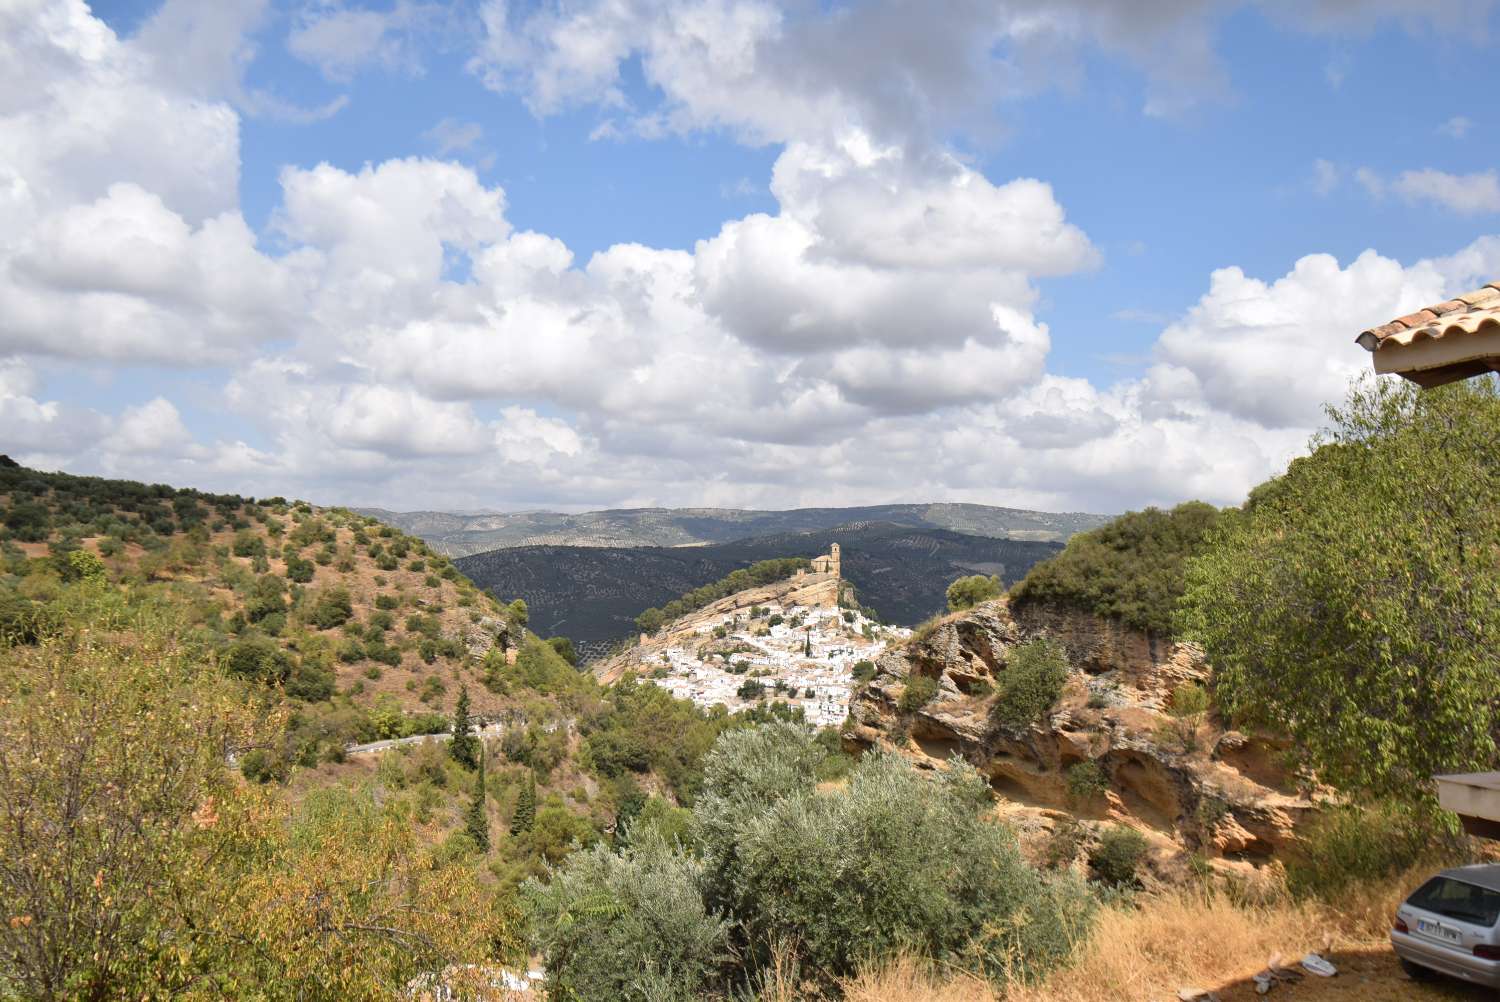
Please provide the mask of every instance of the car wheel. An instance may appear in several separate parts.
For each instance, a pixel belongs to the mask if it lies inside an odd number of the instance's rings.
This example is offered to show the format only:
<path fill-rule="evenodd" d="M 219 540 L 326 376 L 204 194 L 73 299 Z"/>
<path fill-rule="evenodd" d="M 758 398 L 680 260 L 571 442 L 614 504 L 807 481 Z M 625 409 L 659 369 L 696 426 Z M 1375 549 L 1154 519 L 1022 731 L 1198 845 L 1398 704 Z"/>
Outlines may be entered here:
<path fill-rule="evenodd" d="M 1402 970 L 1412 981 L 1431 981 L 1437 977 L 1437 973 L 1428 968 L 1403 958 L 1398 958 Z"/>

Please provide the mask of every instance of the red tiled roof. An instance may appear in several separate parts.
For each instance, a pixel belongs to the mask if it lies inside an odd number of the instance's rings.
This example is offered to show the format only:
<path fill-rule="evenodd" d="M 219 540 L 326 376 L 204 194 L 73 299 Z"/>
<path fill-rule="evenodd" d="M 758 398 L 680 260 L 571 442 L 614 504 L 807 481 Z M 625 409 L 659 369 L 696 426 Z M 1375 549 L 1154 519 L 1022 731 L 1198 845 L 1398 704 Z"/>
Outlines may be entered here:
<path fill-rule="evenodd" d="M 1500 328 L 1500 280 L 1472 292 L 1425 308 L 1416 312 L 1362 332 L 1355 340 L 1367 350 L 1373 352 L 1392 344 L 1407 345 L 1424 338 L 1437 340 L 1453 334 L 1473 334 L 1483 329 Z"/>

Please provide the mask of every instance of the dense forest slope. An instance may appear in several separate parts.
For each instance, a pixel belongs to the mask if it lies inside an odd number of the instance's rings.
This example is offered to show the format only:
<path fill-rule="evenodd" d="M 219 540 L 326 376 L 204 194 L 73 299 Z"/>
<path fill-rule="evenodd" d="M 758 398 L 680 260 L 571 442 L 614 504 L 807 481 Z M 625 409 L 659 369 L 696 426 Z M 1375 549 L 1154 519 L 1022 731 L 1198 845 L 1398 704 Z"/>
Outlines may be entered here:
<path fill-rule="evenodd" d="M 1002 539 L 883 523 L 860 523 L 815 532 L 774 535 L 697 547 L 515 547 L 458 558 L 457 567 L 482 588 L 502 587 L 502 594 L 524 597 L 534 628 L 545 634 L 563 634 L 584 645 L 631 635 L 637 614 L 757 561 L 788 556 L 814 557 L 838 542 L 843 550 L 843 577 L 857 588 L 860 603 L 894 624 L 913 624 L 943 609 L 945 588 L 957 577 L 977 573 L 997 575 L 1007 584 L 1020 580 L 1032 565 L 1059 552 L 1059 543 Z"/>
<path fill-rule="evenodd" d="M 810 508 L 779 511 L 724 509 L 629 509 L 570 514 L 540 512 L 461 514 L 429 511 L 400 513 L 379 509 L 356 509 L 426 540 L 445 555 L 462 556 L 500 548 L 543 545 L 609 547 L 642 546 L 677 546 L 718 543 L 763 536 L 825 530 L 853 523 L 882 522 L 916 529 L 943 529 L 969 535 L 1018 540 L 1062 541 L 1105 522 L 1106 517 L 1083 513 L 1052 513 L 970 504 L 906 504 L 840 508 Z"/>

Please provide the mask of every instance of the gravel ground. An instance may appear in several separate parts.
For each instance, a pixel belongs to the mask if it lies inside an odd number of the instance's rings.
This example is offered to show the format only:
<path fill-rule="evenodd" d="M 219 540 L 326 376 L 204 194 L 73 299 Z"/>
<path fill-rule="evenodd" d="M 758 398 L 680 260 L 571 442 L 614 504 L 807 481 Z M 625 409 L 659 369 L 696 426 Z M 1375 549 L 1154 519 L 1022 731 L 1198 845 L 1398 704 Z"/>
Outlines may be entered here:
<path fill-rule="evenodd" d="M 1336 977 L 1327 979 L 1309 975 L 1300 982 L 1275 988 L 1268 996 L 1257 996 L 1253 982 L 1247 979 L 1213 988 L 1224 1002 L 1247 1002 L 1264 998 L 1281 1002 L 1439 1002 L 1475 1002 L 1500 999 L 1500 992 L 1444 981 L 1428 984 L 1415 983 L 1405 977 L 1392 950 L 1378 948 L 1362 952 L 1342 951 L 1329 958 L 1340 971 Z"/>

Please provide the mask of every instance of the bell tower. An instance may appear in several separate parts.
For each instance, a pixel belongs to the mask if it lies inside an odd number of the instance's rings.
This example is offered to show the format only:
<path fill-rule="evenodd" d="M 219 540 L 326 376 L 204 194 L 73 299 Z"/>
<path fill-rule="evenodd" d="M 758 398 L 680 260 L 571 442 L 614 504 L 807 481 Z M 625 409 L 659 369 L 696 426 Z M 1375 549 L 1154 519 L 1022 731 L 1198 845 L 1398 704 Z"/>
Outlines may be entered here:
<path fill-rule="evenodd" d="M 830 548 L 831 565 L 830 570 L 835 577 L 841 577 L 841 557 L 840 544 L 833 542 Z"/>

